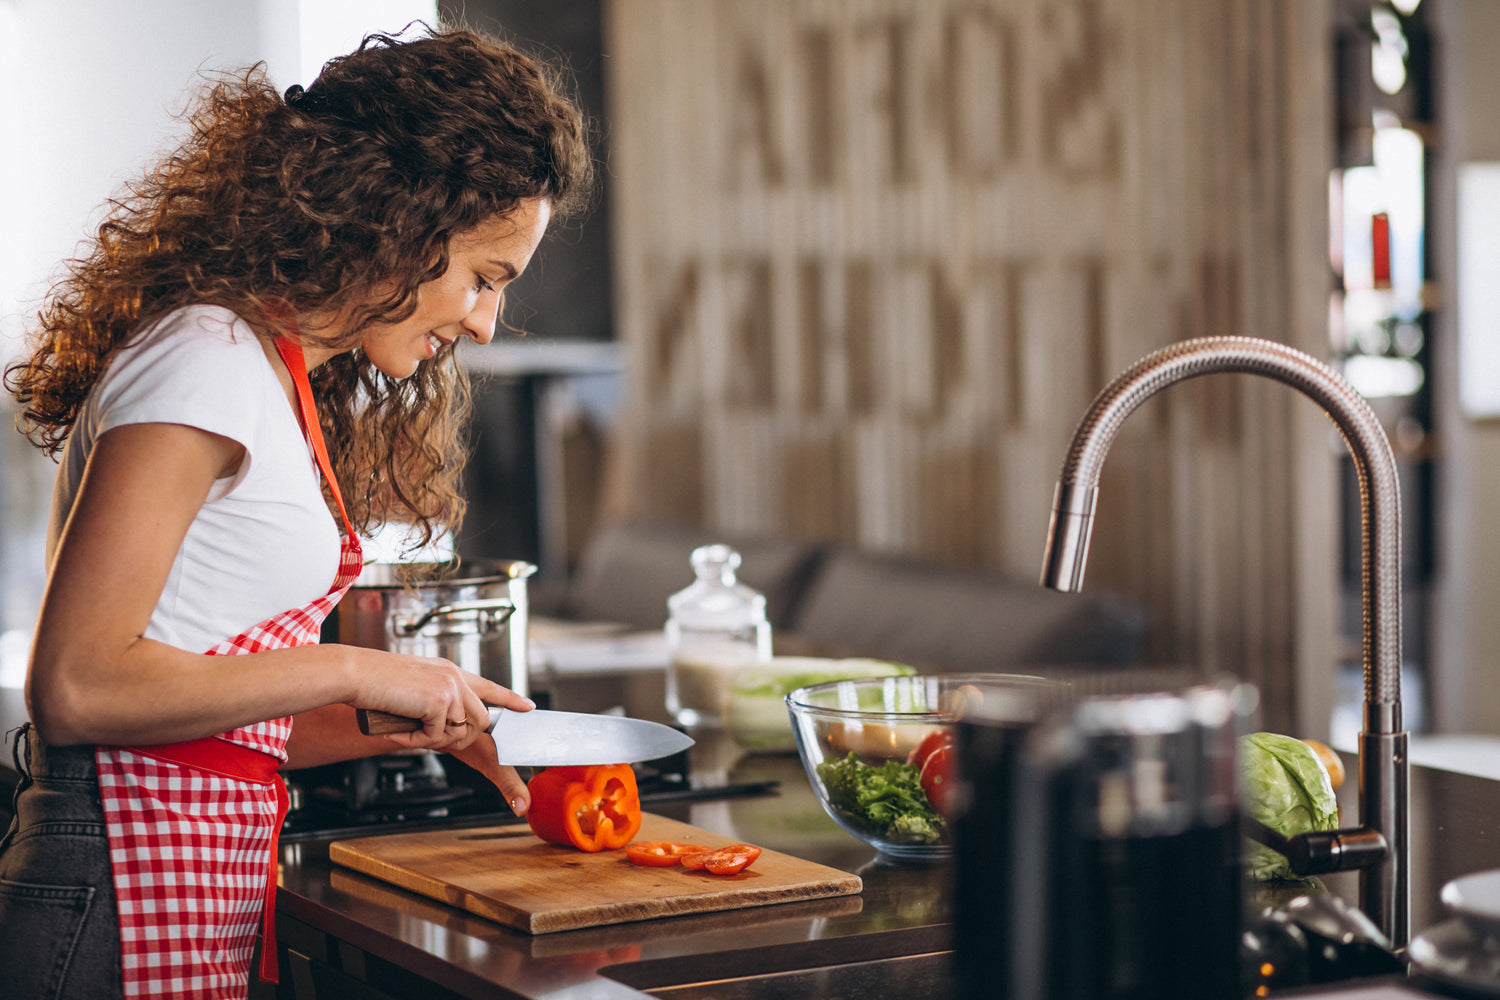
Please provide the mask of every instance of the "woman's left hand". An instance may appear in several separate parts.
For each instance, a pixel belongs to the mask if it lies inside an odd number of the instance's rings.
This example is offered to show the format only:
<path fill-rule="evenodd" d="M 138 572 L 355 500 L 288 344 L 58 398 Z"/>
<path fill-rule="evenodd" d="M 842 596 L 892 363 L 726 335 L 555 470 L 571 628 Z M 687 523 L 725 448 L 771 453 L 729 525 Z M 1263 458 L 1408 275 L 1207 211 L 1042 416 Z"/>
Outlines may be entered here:
<path fill-rule="evenodd" d="M 530 805 L 530 796 L 525 782 L 513 767 L 500 765 L 496 746 L 490 734 L 481 732 L 477 739 L 460 748 L 450 748 L 448 752 L 481 773 L 497 787 L 517 816 L 525 815 Z"/>

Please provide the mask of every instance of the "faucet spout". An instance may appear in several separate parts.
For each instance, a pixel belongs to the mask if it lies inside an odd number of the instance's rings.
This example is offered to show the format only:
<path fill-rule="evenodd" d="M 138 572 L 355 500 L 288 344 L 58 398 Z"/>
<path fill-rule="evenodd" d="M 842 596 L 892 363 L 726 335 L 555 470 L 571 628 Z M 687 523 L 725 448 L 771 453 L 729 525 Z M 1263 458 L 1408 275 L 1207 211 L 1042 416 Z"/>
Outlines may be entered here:
<path fill-rule="evenodd" d="M 1327 365 L 1282 343 L 1242 337 L 1214 337 L 1183 341 L 1154 352 L 1128 368 L 1095 397 L 1075 431 L 1058 480 L 1041 579 L 1042 586 L 1072 592 L 1082 587 L 1103 462 L 1122 423 L 1143 401 L 1178 381 L 1215 372 L 1263 375 L 1293 387 L 1317 403 L 1337 427 L 1353 459 L 1359 484 L 1361 523 L 1364 703 L 1364 727 L 1360 735 L 1360 823 L 1383 836 L 1388 846 L 1383 859 L 1360 870 L 1360 907 L 1399 949 L 1409 937 L 1408 753 L 1401 717 L 1401 649 L 1400 498 L 1394 458 L 1388 440 L 1374 412 L 1348 381 Z"/>

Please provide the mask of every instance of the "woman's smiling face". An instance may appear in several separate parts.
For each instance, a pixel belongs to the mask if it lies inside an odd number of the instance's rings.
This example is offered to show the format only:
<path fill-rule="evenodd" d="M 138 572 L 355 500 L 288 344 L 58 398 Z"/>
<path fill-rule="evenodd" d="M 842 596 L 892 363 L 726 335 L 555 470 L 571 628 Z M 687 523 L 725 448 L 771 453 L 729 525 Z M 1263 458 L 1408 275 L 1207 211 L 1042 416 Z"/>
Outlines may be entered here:
<path fill-rule="evenodd" d="M 361 342 L 366 356 L 372 365 L 390 378 L 403 379 L 413 374 L 420 363 L 435 356 L 439 348 L 467 335 L 480 345 L 492 340 L 505 287 L 525 270 L 545 232 L 550 215 L 550 203 L 543 197 L 523 199 L 507 216 L 493 218 L 453 238 L 449 248 L 449 265 L 444 273 L 418 287 L 416 310 L 408 318 L 394 323 L 376 322 L 366 328 Z"/>

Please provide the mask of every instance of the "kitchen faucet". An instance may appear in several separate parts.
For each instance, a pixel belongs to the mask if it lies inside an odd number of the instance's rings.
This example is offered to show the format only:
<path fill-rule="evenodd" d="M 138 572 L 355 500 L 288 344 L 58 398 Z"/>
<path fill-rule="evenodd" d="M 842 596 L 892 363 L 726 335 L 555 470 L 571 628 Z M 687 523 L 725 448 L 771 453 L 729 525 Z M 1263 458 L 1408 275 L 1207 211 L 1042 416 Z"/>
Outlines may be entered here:
<path fill-rule="evenodd" d="M 1359 906 L 1398 949 L 1406 946 L 1409 933 L 1408 738 L 1402 727 L 1400 691 L 1401 647 L 1400 496 L 1394 461 L 1388 440 L 1373 410 L 1348 381 L 1328 366 L 1282 343 L 1242 337 L 1214 337 L 1183 341 L 1154 352 L 1128 368 L 1095 397 L 1075 431 L 1057 483 L 1041 580 L 1043 586 L 1072 593 L 1081 589 L 1104 459 L 1122 422 L 1143 401 L 1177 381 L 1214 373 L 1245 373 L 1266 376 L 1296 388 L 1319 404 L 1338 428 L 1352 456 L 1360 485 L 1364 706 L 1359 745 L 1359 828 L 1301 835 L 1271 844 L 1288 856 L 1297 875 L 1359 868 Z"/>

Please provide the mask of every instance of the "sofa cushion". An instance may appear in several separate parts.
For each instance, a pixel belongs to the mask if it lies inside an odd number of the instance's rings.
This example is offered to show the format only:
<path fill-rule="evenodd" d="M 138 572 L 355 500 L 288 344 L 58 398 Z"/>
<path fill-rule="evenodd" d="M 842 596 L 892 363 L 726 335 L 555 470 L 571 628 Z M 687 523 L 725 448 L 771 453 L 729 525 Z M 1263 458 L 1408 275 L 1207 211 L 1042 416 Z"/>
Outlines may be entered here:
<path fill-rule="evenodd" d="M 1132 659 L 1145 631 L 1144 617 L 1139 610 L 1109 593 L 1064 594 L 1044 589 L 1033 579 L 998 573 L 947 568 L 886 556 L 841 550 L 828 554 L 789 627 L 800 638 L 850 653 L 906 662 L 923 669 L 950 673 L 991 672 L 1049 665 L 1123 665 Z"/>
<path fill-rule="evenodd" d="M 692 583 L 694 575 L 690 559 L 692 550 L 701 545 L 724 542 L 739 551 L 742 560 L 737 579 L 766 596 L 767 617 L 774 629 L 784 627 L 816 567 L 824 548 L 817 543 L 771 538 L 744 537 L 692 527 L 646 523 L 621 523 L 604 526 L 586 545 L 578 567 L 567 589 L 560 612 L 568 618 L 621 622 L 642 628 L 661 628 L 667 621 L 667 597 Z"/>

